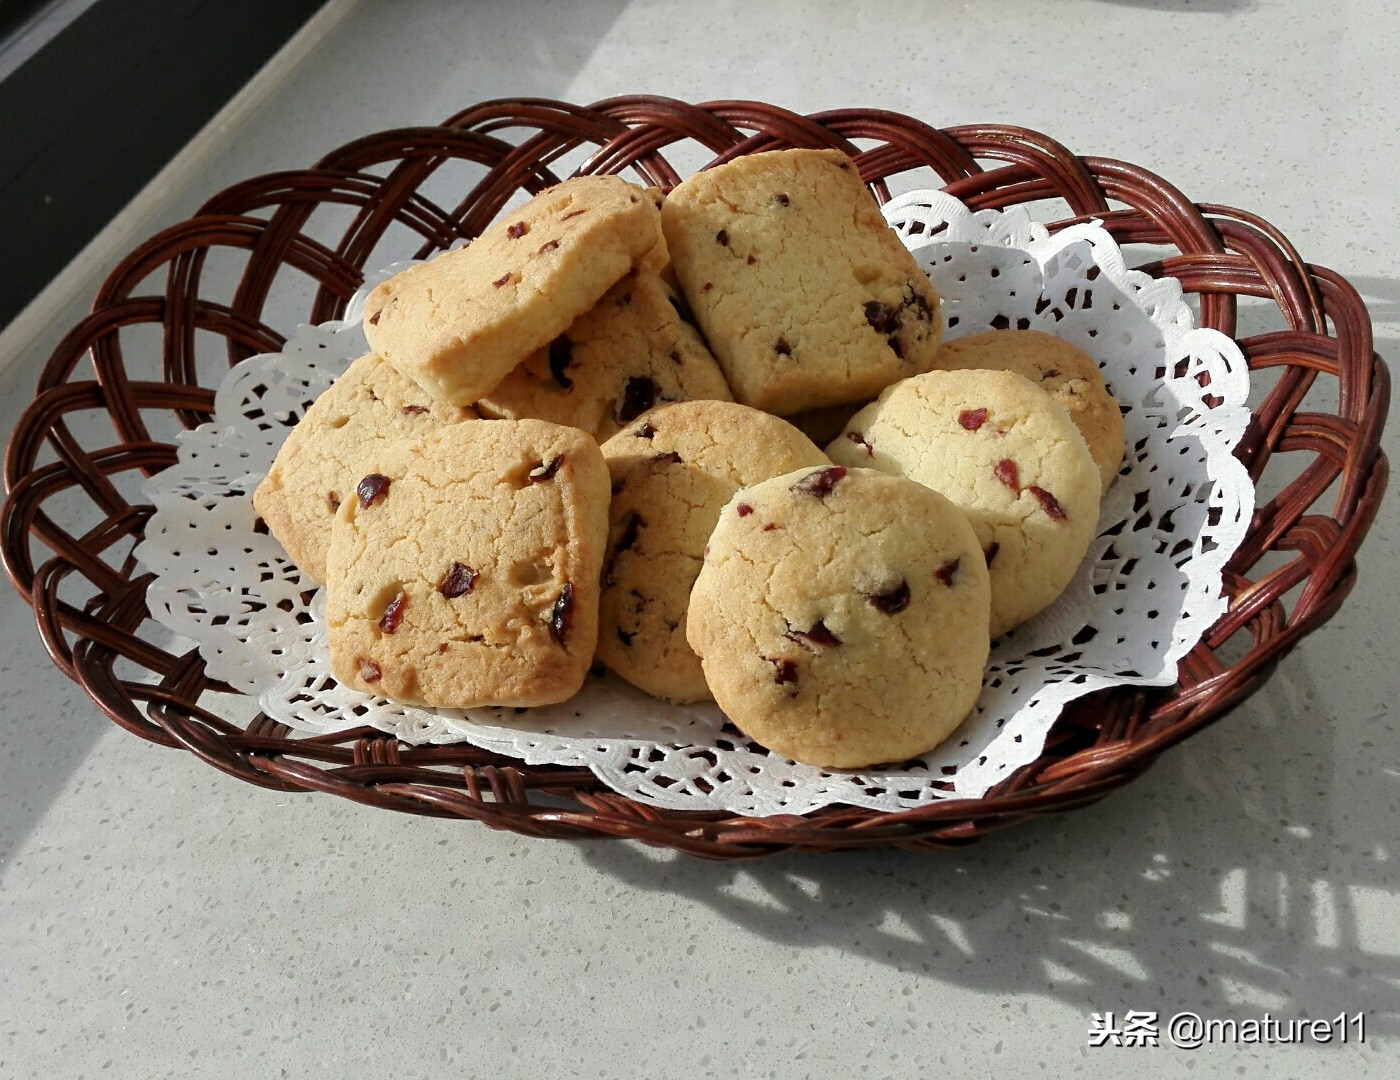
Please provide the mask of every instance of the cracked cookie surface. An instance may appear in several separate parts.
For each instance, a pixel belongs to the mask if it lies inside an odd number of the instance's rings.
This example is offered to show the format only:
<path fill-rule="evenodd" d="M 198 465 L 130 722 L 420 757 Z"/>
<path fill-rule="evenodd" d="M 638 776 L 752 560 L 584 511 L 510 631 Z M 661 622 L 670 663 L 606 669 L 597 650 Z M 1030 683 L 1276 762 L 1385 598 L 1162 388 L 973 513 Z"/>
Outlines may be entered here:
<path fill-rule="evenodd" d="M 372 352 L 356 360 L 315 400 L 282 445 L 270 469 L 253 494 L 254 507 L 303 574 L 319 583 L 326 579 L 326 560 L 335 513 L 363 475 L 376 471 L 376 460 L 397 442 L 424 437 L 443 425 L 477 418 L 474 410 L 439 403 Z"/>
<path fill-rule="evenodd" d="M 931 368 L 940 338 L 939 300 L 926 275 L 886 222 L 850 159 L 835 150 L 787 150 L 753 154 L 693 175 L 671 192 L 662 206 L 662 224 L 675 270 L 686 297 L 739 402 L 781 415 L 872 397 L 894 381 Z"/>
<path fill-rule="evenodd" d="M 534 417 L 581 428 L 603 441 L 651 407 L 668 402 L 691 400 L 731 401 L 731 394 L 719 366 L 695 328 L 682 319 L 679 297 L 655 274 L 633 271 L 611 288 L 598 303 L 546 347 L 535 352 L 476 405 L 485 415 L 509 418 Z"/>
<path fill-rule="evenodd" d="M 699 660 L 686 641 L 686 616 L 692 586 L 700 569 L 706 543 L 724 505 L 737 489 L 804 466 L 830 464 L 824 453 L 800 432 L 779 418 L 731 402 L 695 401 L 663 406 L 647 413 L 602 445 L 613 487 L 599 621 L 598 659 L 621 676 L 648 693 L 679 703 L 711 698 Z"/>
<path fill-rule="evenodd" d="M 614 176 L 576 177 L 545 191 L 503 216 L 465 248 L 443 253 L 376 286 L 366 299 L 364 329 L 371 348 L 437 399 L 465 406 L 490 392 L 524 358 L 560 335 L 659 242 L 660 226 L 655 200 L 643 189 Z"/>
<path fill-rule="evenodd" d="M 721 512 L 690 601 L 687 632 L 718 704 L 741 730 L 774 752 L 814 765 L 848 769 L 904 760 L 933 749 L 958 727 L 977 700 L 988 652 L 989 581 L 979 544 L 965 517 L 942 495 L 912 481 L 869 469 L 828 466 L 797 471 L 739 490 Z"/>
<path fill-rule="evenodd" d="M 1121 410 L 1096 363 L 1089 355 L 1067 342 L 1040 331 L 1007 329 L 972 335 L 943 344 L 934 367 L 939 370 L 994 369 L 1014 372 L 1037 384 L 1069 413 L 1085 440 L 1101 473 L 1101 490 L 1106 493 L 1115 478 L 1124 456 L 1124 430 Z"/>
<path fill-rule="evenodd" d="M 376 473 L 362 478 L 335 518 L 328 560 L 327 622 L 332 672 L 343 684 L 396 701 L 436 707 L 529 706 L 564 701 L 581 688 L 596 644 L 598 583 L 607 531 L 608 472 L 596 443 L 582 431 L 538 421 L 481 420 L 448 428 L 417 444 L 401 444 Z"/>
<path fill-rule="evenodd" d="M 1013 372 L 986 370 L 929 372 L 894 385 L 848 422 L 845 432 L 826 448 L 831 460 L 852 466 L 865 466 L 912 479 L 943 494 L 968 516 L 991 572 L 991 634 L 994 638 L 1038 613 L 1055 600 L 1072 579 L 1097 529 L 1101 488 L 1099 471 L 1082 436 L 1066 411 L 1037 386 Z"/>

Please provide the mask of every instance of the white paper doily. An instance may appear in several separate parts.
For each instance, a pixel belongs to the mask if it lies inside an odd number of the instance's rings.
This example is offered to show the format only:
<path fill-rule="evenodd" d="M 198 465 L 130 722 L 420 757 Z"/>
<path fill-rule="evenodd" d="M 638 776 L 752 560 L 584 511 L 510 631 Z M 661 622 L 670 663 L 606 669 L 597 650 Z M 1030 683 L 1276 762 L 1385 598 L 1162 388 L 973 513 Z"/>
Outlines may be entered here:
<path fill-rule="evenodd" d="M 1068 591 L 1050 609 L 995 644 L 977 708 L 951 739 L 916 765 L 896 772 L 852 773 L 813 768 L 774 757 L 733 731 L 715 706 L 670 707 L 609 676 L 590 676 L 583 691 L 566 704 L 534 709 L 427 710 L 390 703 L 338 686 L 328 673 L 322 593 L 313 593 L 275 540 L 258 530 L 250 497 L 292 424 L 351 361 L 367 350 L 359 323 L 367 290 L 408 263 L 371 276 L 341 322 L 302 328 L 280 353 L 253 357 L 232 369 L 216 395 L 214 421 L 180 437 L 177 463 L 144 485 L 155 511 L 136 555 L 156 576 L 147 593 L 156 620 L 197 642 L 211 676 L 253 696 L 267 715 L 299 731 L 322 734 L 366 723 L 411 743 L 465 741 L 524 761 L 588 767 L 613 790 L 661 807 L 762 815 L 807 812 L 836 801 L 891 812 L 951 797 L 975 797 L 1040 754 L 1047 731 L 1067 701 L 1115 684 L 1170 685 L 1180 659 L 1224 611 L 1220 570 L 1243 538 L 1255 498 L 1247 473 L 1231 454 L 1247 424 L 1248 371 L 1233 340 L 1197 327 L 1177 283 L 1126 270 L 1122 253 L 1102 227 L 1084 224 L 1050 236 L 1022 210 L 973 212 L 941 192 L 913 192 L 889 202 L 884 214 L 929 274 L 942 299 L 947 339 L 998 327 L 1041 328 L 1093 355 L 1123 407 L 1128 459 L 1103 504 L 1098 536 Z"/>

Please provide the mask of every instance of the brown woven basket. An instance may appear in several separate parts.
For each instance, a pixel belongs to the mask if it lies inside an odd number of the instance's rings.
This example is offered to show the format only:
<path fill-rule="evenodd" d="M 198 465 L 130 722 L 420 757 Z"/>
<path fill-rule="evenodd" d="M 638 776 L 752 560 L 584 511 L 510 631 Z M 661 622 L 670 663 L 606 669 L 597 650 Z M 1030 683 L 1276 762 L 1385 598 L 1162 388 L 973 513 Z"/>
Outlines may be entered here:
<path fill-rule="evenodd" d="M 335 150 L 311 169 L 257 177 L 215 195 L 195 217 L 161 232 L 126 258 L 103 283 L 90 314 L 57 347 L 7 448 L 1 551 L 9 578 L 29 602 L 50 656 L 120 726 L 155 743 L 183 748 L 236 777 L 282 791 L 320 790 L 386 809 L 471 819 L 534 836 L 631 838 L 717 859 L 888 845 L 925 849 L 956 846 L 1030 815 L 1085 805 L 1139 774 L 1162 751 L 1224 714 L 1258 688 L 1282 656 L 1335 612 L 1356 582 L 1355 553 L 1375 515 L 1388 477 L 1379 439 L 1388 404 L 1388 373 L 1373 351 L 1369 317 L 1354 288 L 1332 271 L 1305 263 L 1280 232 L 1249 212 L 1191 202 L 1161 178 L 1122 161 L 1079 157 L 1033 130 L 987 125 L 939 130 L 899 113 L 854 108 L 805 116 L 755 102 L 687 103 L 639 95 L 582 107 L 545 100 L 502 100 L 471 107 L 438 127 L 382 131 Z M 338 318 L 369 266 L 426 254 L 481 231 L 519 189 L 537 192 L 569 172 L 621 172 L 669 189 L 681 179 L 672 163 L 690 157 L 695 165 L 788 146 L 834 146 L 850 154 L 882 200 L 889 180 L 923 188 L 938 183 L 976 210 L 1026 204 L 1064 225 L 1098 217 L 1129 254 L 1151 244 L 1145 272 L 1175 277 L 1199 302 L 1201 324 L 1235 337 L 1241 298 L 1259 298 L 1244 314 L 1261 329 L 1239 340 L 1256 382 L 1253 421 L 1237 453 L 1258 485 L 1259 499 L 1246 539 L 1224 572 L 1231 608 L 1181 664 L 1178 685 L 1166 690 L 1118 689 L 1079 700 L 1058 720 L 1041 756 L 976 801 L 946 802 L 893 815 L 835 806 L 798 818 L 656 810 L 609 791 L 584 769 L 529 765 L 463 745 L 411 748 L 365 727 L 328 737 L 299 737 L 240 698 L 243 720 L 230 723 L 225 686 L 208 679 L 197 651 L 175 656 L 156 645 L 166 635 L 147 615 L 145 574 L 130 555 L 152 510 L 138 497 L 140 479 L 175 462 L 172 432 L 209 420 L 221 366 L 281 346 L 292 325 L 268 326 L 265 307 L 301 289 L 310 299 L 298 322 Z M 210 267 L 239 261 L 231 297 L 219 299 Z"/>

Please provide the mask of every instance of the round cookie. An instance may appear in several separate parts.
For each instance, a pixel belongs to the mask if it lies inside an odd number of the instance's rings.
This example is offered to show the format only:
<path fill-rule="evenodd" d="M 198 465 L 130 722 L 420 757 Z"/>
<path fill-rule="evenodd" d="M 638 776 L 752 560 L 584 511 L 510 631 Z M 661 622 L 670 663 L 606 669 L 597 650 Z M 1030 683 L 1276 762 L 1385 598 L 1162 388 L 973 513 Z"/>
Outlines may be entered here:
<path fill-rule="evenodd" d="M 814 765 L 847 769 L 903 761 L 933 749 L 958 727 L 977 700 L 988 652 L 989 579 L 978 542 L 966 519 L 947 499 L 918 483 L 872 470 L 829 466 L 796 471 L 740 490 L 722 510 L 691 597 L 687 629 L 717 703 L 741 730 L 774 752 Z"/>
<path fill-rule="evenodd" d="M 608 549 L 600 607 L 597 658 L 631 683 L 652 694 L 678 703 L 711 699 L 699 659 L 686 643 L 686 615 L 692 585 L 701 565 L 704 548 L 722 508 L 738 488 L 802 467 L 830 464 L 819 448 L 784 420 L 729 401 L 691 401 L 654 408 L 601 446 L 613 480 Z"/>
<path fill-rule="evenodd" d="M 1096 531 L 1101 490 L 1100 473 L 1070 415 L 1035 384 L 1012 372 L 984 370 L 933 371 L 898 383 L 851 419 L 844 433 L 826 448 L 831 460 L 851 466 L 866 466 L 912 479 L 943 493 L 966 515 L 976 533 L 991 572 L 991 634 L 994 638 L 1041 611 L 1058 597 L 1072 579 Z"/>
<path fill-rule="evenodd" d="M 1067 342 L 1041 331 L 1008 329 L 967 336 L 944 344 L 935 363 L 936 370 L 994 369 L 1014 372 L 1037 384 L 1066 409 L 1084 437 L 1101 475 L 1101 490 L 1106 493 L 1117 474 L 1125 450 L 1122 415 L 1118 403 L 1105 384 L 1101 371 L 1089 355 Z"/>
<path fill-rule="evenodd" d="M 464 248 L 443 253 L 376 286 L 365 300 L 364 331 L 371 348 L 436 399 L 465 406 L 490 392 L 520 361 L 561 334 L 656 245 L 660 237 L 660 217 L 654 200 L 642 189 L 615 176 L 581 176 L 550 188 L 509 212 Z"/>

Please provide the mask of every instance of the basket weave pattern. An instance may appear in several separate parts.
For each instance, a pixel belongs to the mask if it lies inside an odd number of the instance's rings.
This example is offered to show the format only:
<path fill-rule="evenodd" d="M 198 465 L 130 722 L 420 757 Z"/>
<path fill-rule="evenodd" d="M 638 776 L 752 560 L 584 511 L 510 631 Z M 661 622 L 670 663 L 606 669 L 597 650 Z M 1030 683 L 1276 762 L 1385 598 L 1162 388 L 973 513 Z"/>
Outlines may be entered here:
<path fill-rule="evenodd" d="M 161 232 L 128 256 L 103 283 L 90 314 L 59 343 L 7 448 L 1 556 L 13 584 L 31 604 L 49 655 L 120 726 L 160 745 L 183 748 L 236 777 L 276 790 L 327 792 L 388 809 L 470 819 L 534 836 L 632 838 L 716 859 L 888 845 L 922 849 L 956 846 L 1030 815 L 1087 804 L 1136 776 L 1165 749 L 1218 718 L 1257 688 L 1284 654 L 1334 613 L 1356 582 L 1354 555 L 1377 511 L 1388 472 L 1378 444 L 1388 404 L 1388 371 L 1373 351 L 1369 316 L 1354 289 L 1336 273 L 1305 263 L 1280 232 L 1251 213 L 1193 203 L 1161 178 L 1122 161 L 1077 157 L 1041 133 L 998 125 L 937 129 L 898 113 L 851 109 L 804 116 L 756 102 L 694 104 L 629 96 L 582 107 L 544 100 L 502 100 L 474 106 L 436 127 L 384 131 L 339 148 L 310 169 L 257 177 L 217 194 L 191 219 Z M 581 172 L 622 172 L 669 189 L 682 179 L 666 157 L 682 147 L 711 161 L 788 146 L 833 146 L 850 154 L 882 200 L 890 179 L 927 168 L 973 210 L 1060 201 L 1069 214 L 1050 229 L 1097 217 L 1130 255 L 1137 244 L 1171 251 L 1138 267 L 1156 276 L 1170 275 L 1199 298 L 1200 322 L 1234 338 L 1240 298 L 1267 302 L 1271 328 L 1238 342 L 1264 392 L 1238 453 L 1262 492 L 1246 539 L 1224 572 L 1231 608 L 1181 664 L 1178 685 L 1163 691 L 1121 689 L 1080 699 L 1058 721 L 1041 756 L 974 802 L 946 802 L 893 815 L 833 806 L 799 819 L 658 810 L 614 794 L 585 769 L 528 765 L 468 746 L 409 747 L 366 727 L 327 737 L 303 737 L 247 707 L 238 722 L 213 708 L 207 695 L 229 689 L 207 678 L 197 650 L 174 656 L 145 608 L 146 575 L 130 555 L 152 510 L 130 495 L 142 478 L 175 462 L 175 446 L 152 432 L 158 421 L 192 427 L 210 419 L 214 391 L 200 382 L 196 340 L 221 339 L 229 362 L 280 349 L 292 327 L 266 325 L 264 307 L 289 268 L 315 282 L 316 292 L 300 322 L 338 318 L 382 239 L 415 238 L 394 256 L 420 258 L 483 230 L 516 193 L 550 186 L 562 157 L 587 153 Z M 423 190 L 444 167 L 466 163 L 486 173 L 449 209 Z M 200 292 L 211 256 L 241 258 L 239 285 L 227 303 Z M 326 206 L 350 220 L 332 246 L 308 235 L 308 221 Z"/>

